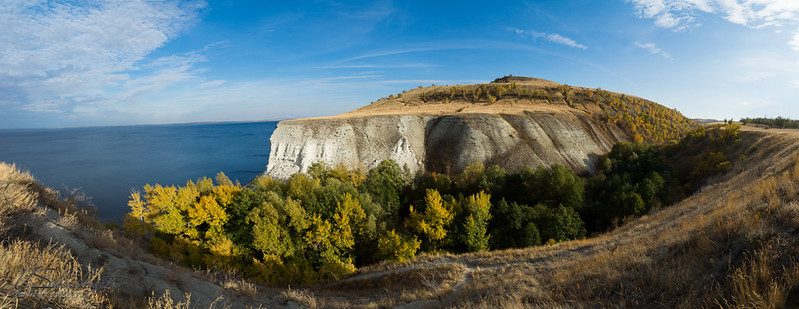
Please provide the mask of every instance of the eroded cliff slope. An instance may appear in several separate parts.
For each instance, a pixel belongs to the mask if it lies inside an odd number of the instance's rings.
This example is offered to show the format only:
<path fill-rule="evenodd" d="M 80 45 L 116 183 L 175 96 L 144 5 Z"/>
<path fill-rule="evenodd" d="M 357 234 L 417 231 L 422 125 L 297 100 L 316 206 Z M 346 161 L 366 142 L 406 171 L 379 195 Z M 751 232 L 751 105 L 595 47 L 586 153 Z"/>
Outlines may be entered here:
<path fill-rule="evenodd" d="M 385 98 L 357 110 L 337 116 L 284 121 L 279 123 L 271 138 L 271 148 L 266 175 L 283 179 L 294 173 L 303 172 L 314 162 L 324 162 L 330 165 L 343 164 L 351 168 L 372 168 L 382 160 L 391 159 L 413 171 L 422 169 L 447 173 L 459 172 L 469 164 L 478 161 L 489 165 L 496 164 L 514 172 L 526 166 L 561 164 L 577 172 L 591 172 L 596 160 L 619 141 L 634 140 L 662 141 L 679 138 L 693 126 L 692 122 L 675 111 L 646 100 L 602 90 L 568 86 L 544 80 L 527 78 L 505 78 L 490 84 L 419 88 Z"/>

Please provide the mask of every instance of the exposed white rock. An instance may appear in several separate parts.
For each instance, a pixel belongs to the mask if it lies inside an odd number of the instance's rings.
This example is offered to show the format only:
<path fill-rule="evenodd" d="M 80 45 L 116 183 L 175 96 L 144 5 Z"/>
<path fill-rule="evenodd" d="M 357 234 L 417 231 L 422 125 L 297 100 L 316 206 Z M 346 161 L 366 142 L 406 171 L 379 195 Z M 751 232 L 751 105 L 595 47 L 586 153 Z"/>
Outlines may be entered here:
<path fill-rule="evenodd" d="M 314 162 L 324 162 L 329 165 L 344 164 L 349 167 L 374 168 L 381 160 L 391 159 L 413 171 L 422 169 L 448 173 L 456 173 L 461 171 L 469 164 L 479 160 L 487 165 L 497 164 L 510 171 L 517 171 L 525 166 L 561 164 L 577 172 L 590 172 L 599 156 L 608 152 L 616 142 L 629 139 L 626 135 L 614 125 L 600 126 L 582 111 L 563 109 L 531 110 L 520 113 L 497 114 L 487 113 L 457 113 L 446 115 L 382 115 L 291 120 L 280 122 L 272 135 L 269 161 L 265 174 L 277 178 L 286 178 L 295 173 L 305 171 Z"/>

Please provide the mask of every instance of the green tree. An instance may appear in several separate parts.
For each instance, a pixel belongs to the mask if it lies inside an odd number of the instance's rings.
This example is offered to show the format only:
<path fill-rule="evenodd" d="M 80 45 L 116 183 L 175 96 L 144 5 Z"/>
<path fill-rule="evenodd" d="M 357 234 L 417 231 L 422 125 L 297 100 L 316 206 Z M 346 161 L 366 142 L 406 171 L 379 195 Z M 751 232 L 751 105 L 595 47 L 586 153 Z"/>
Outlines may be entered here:
<path fill-rule="evenodd" d="M 505 199 L 502 199 L 491 209 L 493 214 L 489 224 L 488 229 L 491 235 L 490 242 L 492 249 L 516 248 L 522 248 L 541 244 L 541 237 L 538 229 L 535 224 L 536 214 L 532 207 L 525 205 L 520 205 L 515 202 L 508 203 Z"/>
<path fill-rule="evenodd" d="M 367 177 L 363 185 L 365 190 L 372 196 L 373 201 L 383 206 L 383 208 L 389 216 L 397 216 L 400 205 L 400 194 L 407 182 L 403 171 L 397 163 L 392 160 L 384 160 L 378 164 L 378 166 L 372 169 L 367 173 Z"/>
<path fill-rule="evenodd" d="M 553 209 L 542 205 L 538 205 L 533 209 L 537 212 L 535 222 L 540 232 L 541 239 L 552 239 L 556 241 L 564 241 L 576 239 L 586 234 L 584 224 L 579 215 L 574 209 L 561 205 Z"/>
<path fill-rule="evenodd" d="M 540 166 L 536 169 L 533 184 L 533 191 L 537 198 L 539 203 L 542 203 L 550 207 L 555 207 L 560 205 L 577 210 L 582 209 L 584 187 L 582 179 L 567 168 L 558 164 L 556 164 L 548 168 Z"/>
<path fill-rule="evenodd" d="M 247 218 L 247 222 L 253 226 L 251 230 L 253 246 L 263 254 L 268 256 L 281 257 L 286 257 L 294 255 L 296 250 L 294 242 L 287 229 L 288 227 L 276 208 L 270 203 L 264 203 L 251 211 Z"/>
<path fill-rule="evenodd" d="M 466 217 L 463 228 L 462 242 L 465 246 L 466 250 L 470 252 L 485 251 L 489 250 L 489 240 L 491 236 L 487 234 L 488 223 L 491 218 L 490 209 L 491 209 L 490 196 L 482 191 L 477 194 L 470 196 L 465 205 L 465 211 Z"/>
<path fill-rule="evenodd" d="M 479 161 L 475 161 L 474 163 L 467 165 L 463 172 L 459 174 L 455 181 L 455 186 L 463 192 L 476 192 L 479 185 L 480 180 L 482 179 L 485 172 L 485 168 L 483 164 Z"/>

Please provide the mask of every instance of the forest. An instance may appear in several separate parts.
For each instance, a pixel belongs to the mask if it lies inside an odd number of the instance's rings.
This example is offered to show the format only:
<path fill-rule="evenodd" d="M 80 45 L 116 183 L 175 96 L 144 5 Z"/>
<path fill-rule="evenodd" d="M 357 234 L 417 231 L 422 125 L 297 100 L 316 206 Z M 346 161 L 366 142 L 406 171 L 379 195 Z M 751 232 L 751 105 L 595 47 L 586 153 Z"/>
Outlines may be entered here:
<path fill-rule="evenodd" d="M 560 165 L 524 169 L 511 173 L 498 166 L 485 166 L 479 162 L 469 165 L 461 174 L 449 175 L 426 172 L 412 173 L 388 159 L 367 172 L 316 163 L 305 173 L 296 173 L 285 181 L 262 176 L 245 185 L 233 182 L 220 172 L 214 180 L 207 178 L 187 182 L 184 186 L 146 185 L 141 192 L 132 192 L 129 203 L 131 209 L 123 226 L 126 233 L 146 244 L 156 253 L 178 263 L 199 269 L 213 269 L 231 272 L 267 284 L 280 286 L 315 283 L 348 275 L 359 267 L 384 261 L 405 261 L 423 253 L 464 253 L 552 244 L 599 234 L 617 227 L 629 219 L 672 204 L 699 189 L 708 177 L 730 168 L 731 162 L 724 152 L 737 142 L 740 125 L 727 124 L 697 129 L 678 142 L 660 146 L 641 143 L 620 143 L 599 160 L 594 175 L 578 175 Z"/>
<path fill-rule="evenodd" d="M 799 120 L 792 120 L 788 118 L 784 118 L 779 116 L 775 118 L 767 118 L 763 117 L 753 118 L 741 118 L 739 121 L 745 125 L 749 123 L 756 124 L 764 125 L 773 128 L 792 128 L 794 129 L 799 128 Z"/>

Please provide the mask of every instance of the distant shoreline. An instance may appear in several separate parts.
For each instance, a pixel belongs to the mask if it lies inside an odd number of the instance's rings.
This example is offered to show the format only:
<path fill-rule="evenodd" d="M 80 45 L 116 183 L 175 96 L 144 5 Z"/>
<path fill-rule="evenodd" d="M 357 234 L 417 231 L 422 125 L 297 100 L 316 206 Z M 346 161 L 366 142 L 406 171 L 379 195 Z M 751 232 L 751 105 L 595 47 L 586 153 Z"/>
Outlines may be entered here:
<path fill-rule="evenodd" d="M 277 119 L 255 120 L 227 121 L 188 122 L 183 123 L 143 124 L 115 125 L 78 126 L 56 127 L 22 128 L 0 128 L 0 132 L 9 131 L 32 130 L 49 130 L 72 129 L 97 128 L 129 127 L 165 126 L 197 125 L 212 124 L 224 124 L 247 123 L 275 122 L 296 119 L 298 118 L 275 118 Z"/>

